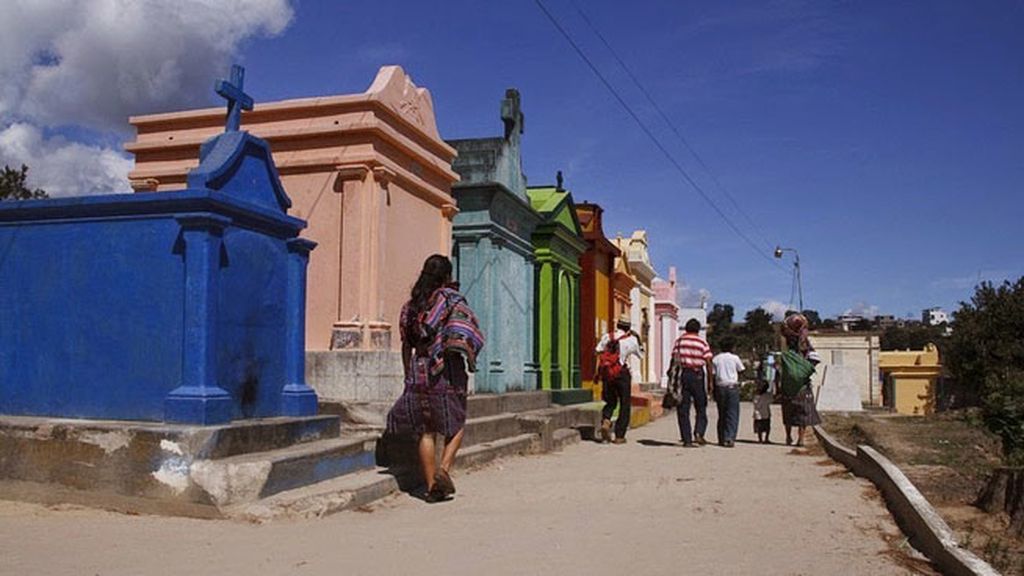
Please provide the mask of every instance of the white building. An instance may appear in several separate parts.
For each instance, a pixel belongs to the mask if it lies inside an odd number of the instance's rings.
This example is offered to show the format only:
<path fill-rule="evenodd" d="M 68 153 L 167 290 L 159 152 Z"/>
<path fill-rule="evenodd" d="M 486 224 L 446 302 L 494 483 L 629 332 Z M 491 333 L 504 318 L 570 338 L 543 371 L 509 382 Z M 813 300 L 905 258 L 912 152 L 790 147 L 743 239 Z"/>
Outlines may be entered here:
<path fill-rule="evenodd" d="M 838 409 L 847 410 L 856 409 L 856 401 L 865 406 L 882 406 L 881 385 L 879 375 L 879 358 L 880 348 L 878 335 L 864 332 L 854 333 L 812 333 L 809 340 L 821 359 L 821 363 L 817 365 L 812 383 L 819 399 L 819 408 L 825 411 Z M 853 407 L 849 406 L 852 399 Z M 828 401 L 822 402 L 827 397 Z"/>
<path fill-rule="evenodd" d="M 949 319 L 947 314 L 941 307 L 934 307 L 932 308 L 924 309 L 922 312 L 922 322 L 930 326 L 936 326 L 944 323 L 949 324 Z"/>
<path fill-rule="evenodd" d="M 703 307 L 680 307 L 679 312 L 679 322 L 678 326 L 680 335 L 684 331 L 685 325 L 690 319 L 697 319 L 700 323 L 701 327 L 700 334 L 703 339 L 707 337 L 707 310 Z"/>

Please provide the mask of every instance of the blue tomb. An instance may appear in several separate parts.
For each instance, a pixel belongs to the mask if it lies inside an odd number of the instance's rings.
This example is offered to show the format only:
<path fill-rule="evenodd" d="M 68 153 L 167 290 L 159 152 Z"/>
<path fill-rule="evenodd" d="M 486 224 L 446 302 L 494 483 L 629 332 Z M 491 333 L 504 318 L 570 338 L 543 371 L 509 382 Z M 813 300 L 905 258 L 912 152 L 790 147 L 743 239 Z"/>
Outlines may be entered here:
<path fill-rule="evenodd" d="M 316 243 L 297 237 L 306 222 L 286 215 L 289 203 L 266 142 L 238 129 L 241 109 L 251 109 L 252 101 L 242 90 L 243 70 L 234 66 L 231 82 L 220 82 L 216 90 L 230 100 L 226 131 L 201 145 L 200 165 L 189 174 L 186 190 L 156 194 L 126 194 L 0 203 L 0 414 L 215 424 L 235 419 L 316 415 L 318 399 L 303 377 L 307 256 Z"/>

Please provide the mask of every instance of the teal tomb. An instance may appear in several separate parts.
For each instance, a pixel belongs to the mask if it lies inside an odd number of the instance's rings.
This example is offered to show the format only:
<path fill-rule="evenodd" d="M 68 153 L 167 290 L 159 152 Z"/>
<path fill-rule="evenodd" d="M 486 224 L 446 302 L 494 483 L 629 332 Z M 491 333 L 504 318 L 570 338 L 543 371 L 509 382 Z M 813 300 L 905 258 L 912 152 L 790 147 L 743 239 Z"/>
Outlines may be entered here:
<path fill-rule="evenodd" d="M 521 163 L 521 137 L 525 128 L 518 90 L 509 89 L 501 103 L 501 119 L 505 128 L 501 137 L 452 140 L 447 142 L 459 152 L 453 167 L 462 179 L 451 188 L 459 210 L 453 221 L 453 256 L 456 278 L 479 318 L 488 342 L 480 357 L 474 385 L 477 392 L 492 393 L 535 390 L 539 388 L 537 356 L 533 322 L 535 315 L 535 266 L 531 236 L 542 217 L 530 207 L 526 194 L 526 182 Z"/>

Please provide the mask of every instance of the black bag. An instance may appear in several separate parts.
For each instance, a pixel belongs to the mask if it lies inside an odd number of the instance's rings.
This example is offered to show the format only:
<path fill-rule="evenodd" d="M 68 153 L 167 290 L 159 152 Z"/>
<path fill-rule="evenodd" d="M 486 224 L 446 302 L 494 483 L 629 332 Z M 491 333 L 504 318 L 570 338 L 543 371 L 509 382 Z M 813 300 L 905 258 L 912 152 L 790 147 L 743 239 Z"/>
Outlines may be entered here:
<path fill-rule="evenodd" d="M 681 402 L 681 366 L 673 356 L 667 375 L 667 389 L 662 401 L 662 409 L 669 410 L 676 408 Z"/>

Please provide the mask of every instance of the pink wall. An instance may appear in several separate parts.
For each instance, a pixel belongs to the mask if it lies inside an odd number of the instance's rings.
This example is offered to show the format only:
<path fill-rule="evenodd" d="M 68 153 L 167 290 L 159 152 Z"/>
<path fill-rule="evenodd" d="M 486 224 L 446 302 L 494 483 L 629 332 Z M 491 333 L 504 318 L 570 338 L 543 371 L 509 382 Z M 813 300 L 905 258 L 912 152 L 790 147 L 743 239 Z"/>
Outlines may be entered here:
<path fill-rule="evenodd" d="M 677 301 L 677 279 L 675 267 L 670 267 L 668 281 L 656 277 L 652 284 L 655 300 L 655 349 L 654 368 L 662 385 L 666 384 L 667 379 L 665 374 L 669 366 L 672 348 L 679 331 L 678 320 L 679 307 Z"/>
<path fill-rule="evenodd" d="M 366 93 L 310 98 L 258 104 L 253 111 L 243 114 L 242 128 L 270 142 L 282 182 L 294 205 L 288 213 L 310 222 L 303 236 L 318 242 L 309 266 L 306 345 L 309 350 L 344 349 L 398 349 L 398 334 L 391 329 L 425 258 L 433 253 L 450 253 L 451 221 L 457 211 L 449 190 L 458 177 L 450 166 L 456 152 L 438 134 L 429 90 L 417 87 L 399 66 L 383 67 Z M 212 108 L 130 118 L 138 137 L 125 148 L 136 156 L 136 165 L 130 176 L 137 193 L 183 188 L 187 171 L 198 164 L 198 147 L 204 139 L 223 131 L 224 108 Z"/>

